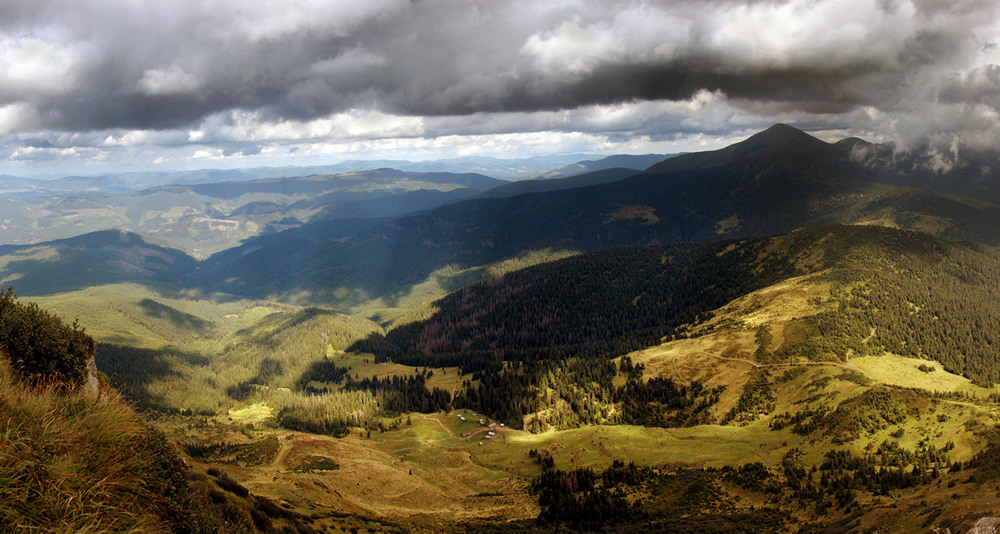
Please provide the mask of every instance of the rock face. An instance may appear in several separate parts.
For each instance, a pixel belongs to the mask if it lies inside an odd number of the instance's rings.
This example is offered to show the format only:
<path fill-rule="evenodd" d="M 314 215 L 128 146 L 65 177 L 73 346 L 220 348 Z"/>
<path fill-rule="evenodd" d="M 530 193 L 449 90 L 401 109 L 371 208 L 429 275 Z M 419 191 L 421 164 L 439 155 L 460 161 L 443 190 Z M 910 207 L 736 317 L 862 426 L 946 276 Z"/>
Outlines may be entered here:
<path fill-rule="evenodd" d="M 984 517 L 977 521 L 975 525 L 966 534 L 996 534 L 1000 528 L 1000 517 Z"/>
<path fill-rule="evenodd" d="M 85 366 L 86 371 L 84 381 L 82 385 L 85 393 L 90 396 L 97 396 L 99 392 L 99 386 L 98 371 L 95 358 L 96 352 L 96 342 L 91 350 Z"/>

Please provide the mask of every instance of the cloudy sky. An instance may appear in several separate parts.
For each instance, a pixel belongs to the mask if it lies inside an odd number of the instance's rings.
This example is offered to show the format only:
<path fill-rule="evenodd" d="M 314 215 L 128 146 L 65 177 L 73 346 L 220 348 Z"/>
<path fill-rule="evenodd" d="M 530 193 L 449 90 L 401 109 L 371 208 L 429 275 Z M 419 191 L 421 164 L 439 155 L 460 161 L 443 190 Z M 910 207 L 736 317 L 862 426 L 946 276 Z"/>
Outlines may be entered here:
<path fill-rule="evenodd" d="M 661 153 L 717 148 L 778 122 L 786 122 L 831 140 L 848 134 L 897 143 L 900 149 L 954 152 L 1000 145 L 1000 3 L 993 0 L 682 0 L 661 1 L 597 0 L 18 0 L 0 3 L 0 172 L 20 175 L 330 163 L 348 159 L 431 159 L 468 155 L 516 157 L 555 153 Z"/>

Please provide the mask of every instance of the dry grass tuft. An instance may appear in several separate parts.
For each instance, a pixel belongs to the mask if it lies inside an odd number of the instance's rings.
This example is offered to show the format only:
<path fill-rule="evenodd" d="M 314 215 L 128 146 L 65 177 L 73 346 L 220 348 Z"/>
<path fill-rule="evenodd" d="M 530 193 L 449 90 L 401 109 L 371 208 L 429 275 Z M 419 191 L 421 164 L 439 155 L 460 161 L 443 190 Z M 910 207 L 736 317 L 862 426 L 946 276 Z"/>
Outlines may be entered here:
<path fill-rule="evenodd" d="M 164 516 L 181 511 L 187 487 L 186 470 L 172 447 L 128 406 L 114 390 L 105 390 L 97 397 L 89 397 L 79 391 L 57 384 L 27 386 L 16 379 L 8 363 L 4 359 L 0 364 L 0 523 L 15 532 L 169 532 L 173 530 Z"/>

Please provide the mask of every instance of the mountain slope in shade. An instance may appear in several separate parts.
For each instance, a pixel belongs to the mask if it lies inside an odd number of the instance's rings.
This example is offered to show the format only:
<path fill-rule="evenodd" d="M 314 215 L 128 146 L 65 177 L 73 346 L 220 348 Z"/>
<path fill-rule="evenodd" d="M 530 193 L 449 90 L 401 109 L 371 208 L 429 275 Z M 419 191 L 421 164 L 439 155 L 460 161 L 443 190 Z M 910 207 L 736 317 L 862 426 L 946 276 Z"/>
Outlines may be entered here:
<path fill-rule="evenodd" d="M 640 172 L 630 168 L 610 168 L 562 178 L 553 178 L 541 180 L 524 180 L 502 185 L 480 194 L 477 198 L 505 198 L 523 194 L 548 192 L 609 183 L 620 181 L 635 175 Z"/>
<path fill-rule="evenodd" d="M 202 263 L 187 282 L 208 289 L 252 296 L 275 296 L 291 292 L 310 295 L 318 302 L 347 305 L 422 280 L 445 265 L 466 266 L 481 265 L 542 248 L 585 251 L 622 245 L 714 240 L 781 233 L 818 224 L 869 224 L 922 230 L 939 236 L 1000 244 L 1000 207 L 985 202 L 878 184 L 867 168 L 852 160 L 850 144 L 827 144 L 793 128 L 780 125 L 720 151 L 679 156 L 655 165 L 644 173 L 612 183 L 496 199 L 481 198 L 443 206 L 423 214 L 395 219 L 365 229 L 345 240 L 316 239 L 294 247 L 273 243 L 233 261 L 231 255 Z"/>
<path fill-rule="evenodd" d="M 629 169 L 640 171 L 675 155 L 666 155 L 649 154 L 645 155 L 615 155 L 597 160 L 584 160 L 540 175 L 534 178 L 544 180 L 565 178 L 582 174 L 611 169 Z"/>
<path fill-rule="evenodd" d="M 745 140 L 718 150 L 685 154 L 667 159 L 646 169 L 647 173 L 654 174 L 712 167 L 722 165 L 764 153 L 782 152 L 791 155 L 829 149 L 828 144 L 804 132 L 786 124 L 777 124 Z"/>
<path fill-rule="evenodd" d="M 47 295 L 75 290 L 87 287 L 124 282 L 172 282 L 181 274 L 195 267 L 196 260 L 177 250 L 149 243 L 139 235 L 120 230 L 108 230 L 37 245 L 0 245 L 0 255 L 3 259 L 0 274 L 3 286 L 14 284 L 19 294 L 28 295 Z"/>

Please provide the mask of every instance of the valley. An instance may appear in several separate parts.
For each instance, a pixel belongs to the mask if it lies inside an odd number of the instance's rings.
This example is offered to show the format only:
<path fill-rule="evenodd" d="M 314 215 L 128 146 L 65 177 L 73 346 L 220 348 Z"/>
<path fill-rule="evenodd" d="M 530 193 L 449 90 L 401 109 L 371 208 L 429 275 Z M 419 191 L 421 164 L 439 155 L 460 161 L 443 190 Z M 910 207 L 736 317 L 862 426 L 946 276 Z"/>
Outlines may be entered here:
<path fill-rule="evenodd" d="M 857 160 L 858 147 L 879 155 L 884 148 L 855 139 L 826 143 L 781 124 L 717 152 L 690 153 L 648 165 L 643 171 L 604 167 L 591 173 L 546 180 L 498 184 L 498 179 L 384 170 L 345 175 L 170 187 L 117 194 L 154 200 L 165 194 L 193 196 L 192 204 L 240 198 L 222 211 L 243 233 L 187 225 L 176 240 L 149 210 L 143 221 L 53 209 L 68 235 L 41 241 L 42 232 L 0 246 L 0 282 L 68 324 L 76 320 L 96 342 L 96 367 L 189 465 L 188 478 L 249 531 L 554 532 L 562 529 L 612 532 L 965 532 L 1000 503 L 1000 207 L 987 200 L 911 188 L 885 159 Z M 378 196 L 333 186 L 351 182 L 393 192 Z M 174 195 L 167 211 L 196 216 Z M 67 221 L 86 219 L 78 234 L 68 230 Z"/>
<path fill-rule="evenodd" d="M 275 449 L 255 460 L 235 460 L 213 455 L 195 456 L 207 469 L 214 465 L 238 479 L 254 493 L 292 504 L 302 512 L 345 511 L 403 529 L 434 531 L 464 530 L 467 526 L 498 521 L 529 528 L 540 511 L 527 486 L 545 471 L 530 453 L 540 451 L 554 459 L 556 469 L 608 469 L 615 460 L 657 468 L 659 473 L 677 476 L 687 470 L 702 472 L 759 461 L 778 477 L 791 452 L 804 468 L 821 467 L 833 449 L 863 456 L 886 442 L 905 450 L 947 449 L 949 462 L 970 462 L 986 443 L 976 430 L 995 425 L 1000 407 L 989 397 L 997 390 L 982 388 L 939 368 L 928 374 L 917 367 L 939 363 L 884 354 L 836 361 L 757 362 L 753 329 L 764 319 L 776 333 L 774 343 L 781 345 L 784 330 L 798 319 L 822 312 L 812 301 L 829 294 L 829 284 L 817 284 L 808 276 L 757 291 L 719 310 L 703 333 L 628 354 L 633 363 L 644 365 L 644 379 L 667 378 L 684 384 L 699 380 L 708 387 L 725 386 L 725 392 L 711 409 L 716 420 L 721 420 L 738 405 L 748 383 L 763 376 L 773 394 L 772 404 L 759 413 L 743 413 L 734 424 L 709 424 L 664 428 L 628 425 L 590 425 L 532 433 L 513 427 L 498 429 L 494 440 L 483 440 L 486 430 L 469 410 L 398 415 L 385 431 L 354 430 L 339 439 L 267 427 L 266 419 L 250 422 L 235 412 L 213 417 L 166 416 L 157 423 L 179 442 L 187 443 L 196 435 L 199 442 L 254 446 L 276 439 Z M 889 521 L 901 532 L 922 528 L 932 512 L 947 517 L 989 514 L 994 498 L 983 497 L 986 491 L 997 492 L 997 487 L 972 482 L 968 471 L 953 471 L 931 481 L 932 485 L 895 489 L 886 498 L 863 490 L 856 492 L 858 506 L 867 512 L 853 517 L 836 509 L 819 515 L 797 502 L 787 488 L 754 492 L 722 479 L 717 482 L 718 500 L 731 503 L 725 513 L 749 513 L 752 507 L 776 510 L 794 518 L 775 527 L 780 530 L 833 521 L 861 529 Z M 910 414 L 892 423 L 877 420 L 857 437 L 797 431 L 793 425 L 778 426 L 788 415 L 822 411 L 872 393 L 886 392 Z M 697 525 L 722 512 L 718 506 L 702 502 L 703 509 L 688 510 L 687 517 Z M 329 458 L 338 468 L 300 472 L 302 458 Z M 340 363 L 363 375 L 376 365 L 343 359 Z M 346 527 L 358 519 L 330 518 L 319 524 Z M 738 318 L 746 322 L 737 329 L 717 327 Z M 864 409 L 847 417 L 862 421 L 873 416 Z M 457 369 L 434 369 L 447 377 Z M 961 397 L 936 396 L 932 393 L 960 393 Z M 946 497 L 937 488 L 948 487 Z"/>

